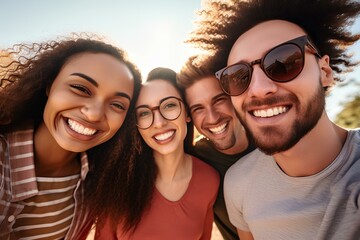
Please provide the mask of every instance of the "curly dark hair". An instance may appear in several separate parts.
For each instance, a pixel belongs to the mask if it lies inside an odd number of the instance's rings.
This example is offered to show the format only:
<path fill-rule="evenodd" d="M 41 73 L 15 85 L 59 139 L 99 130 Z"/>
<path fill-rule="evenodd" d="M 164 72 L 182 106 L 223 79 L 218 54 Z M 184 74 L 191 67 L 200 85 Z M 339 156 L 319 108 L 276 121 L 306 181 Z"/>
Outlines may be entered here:
<path fill-rule="evenodd" d="M 124 160 L 133 159 L 138 151 L 134 143 L 138 139 L 133 135 L 136 130 L 134 108 L 141 86 L 141 74 L 137 67 L 128 59 L 124 51 L 99 39 L 96 35 L 87 38 L 76 35 L 58 41 L 53 41 L 42 43 L 35 43 L 30 45 L 24 44 L 16 45 L 11 49 L 1 52 L 3 58 L 8 60 L 4 66 L 0 66 L 1 85 L 0 92 L 0 133 L 4 132 L 8 132 L 29 120 L 34 120 L 35 126 L 41 122 L 44 109 L 47 100 L 46 89 L 51 86 L 62 67 L 67 61 L 71 57 L 77 54 L 86 52 L 95 53 L 103 53 L 111 55 L 125 64 L 133 75 L 134 83 L 134 88 L 133 97 L 126 117 L 122 126 L 111 139 L 93 148 L 87 150 L 90 170 L 86 178 L 85 185 L 85 198 L 84 207 L 88 208 L 90 216 L 95 217 L 104 211 L 102 204 L 107 202 L 98 202 L 100 198 L 96 193 L 105 186 L 108 192 L 107 199 L 114 204 L 118 204 L 112 199 L 112 193 L 117 191 L 117 187 L 121 188 L 123 182 L 116 181 L 118 172 L 114 171 L 109 180 L 109 176 L 105 175 L 109 169 L 119 169 L 119 164 L 129 164 Z M 142 171 L 146 172 L 149 170 L 145 169 Z"/>
<path fill-rule="evenodd" d="M 44 107 L 47 101 L 46 89 L 50 87 L 66 61 L 74 55 L 85 52 L 98 53 L 105 53 L 110 55 L 123 62 L 130 70 L 134 77 L 135 85 L 141 85 L 141 76 L 139 71 L 135 65 L 128 60 L 124 51 L 116 47 L 101 41 L 99 37 L 82 34 L 74 34 L 71 36 L 58 41 L 51 41 L 42 43 L 24 44 L 18 44 L 10 48 L 0 52 L 0 110 L 0 119 L 1 131 L 8 131 L 13 126 L 15 126 L 31 119 L 36 123 L 42 121 Z M 1 64 L 5 59 L 7 63 Z"/>
<path fill-rule="evenodd" d="M 216 59 L 216 61 L 226 63 L 227 58 L 233 45 L 240 35 L 261 22 L 276 19 L 288 21 L 294 23 L 303 28 L 313 41 L 322 54 L 329 55 L 331 68 L 337 73 L 334 80 L 338 81 L 342 80 L 339 76 L 340 73 L 351 71 L 351 69 L 359 63 L 351 60 L 351 55 L 346 52 L 347 48 L 355 43 L 360 38 L 360 34 L 354 34 L 350 32 L 349 28 L 354 22 L 356 17 L 360 12 L 360 2 L 348 0 L 270 0 L 230 0 L 226 1 L 218 0 L 214 0 L 208 2 L 204 9 L 198 12 L 199 18 L 196 23 L 197 27 L 191 34 L 190 38 L 187 42 L 209 53 L 212 59 Z"/>

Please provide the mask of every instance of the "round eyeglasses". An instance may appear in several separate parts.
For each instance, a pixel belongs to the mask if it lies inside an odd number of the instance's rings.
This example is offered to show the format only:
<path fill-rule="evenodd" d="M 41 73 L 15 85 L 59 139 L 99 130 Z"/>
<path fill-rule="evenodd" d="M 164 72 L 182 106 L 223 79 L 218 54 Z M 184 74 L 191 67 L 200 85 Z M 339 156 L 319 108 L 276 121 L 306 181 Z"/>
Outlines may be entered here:
<path fill-rule="evenodd" d="M 154 107 L 150 107 L 147 105 L 143 105 L 136 107 L 136 124 L 138 128 L 142 129 L 146 129 L 150 127 L 153 123 L 154 121 L 154 110 L 159 110 L 160 115 L 165 119 L 171 121 L 176 119 L 180 116 L 182 109 L 181 105 L 182 101 L 181 99 L 173 96 L 172 96 L 165 98 L 160 100 L 160 101 L 159 105 Z"/>

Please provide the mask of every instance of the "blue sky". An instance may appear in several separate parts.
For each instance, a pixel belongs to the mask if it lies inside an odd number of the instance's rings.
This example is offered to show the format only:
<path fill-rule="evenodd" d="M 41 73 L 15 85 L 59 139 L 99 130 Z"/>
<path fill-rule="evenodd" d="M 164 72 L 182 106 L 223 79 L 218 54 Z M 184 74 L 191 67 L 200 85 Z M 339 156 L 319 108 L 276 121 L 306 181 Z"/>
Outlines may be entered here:
<path fill-rule="evenodd" d="M 44 0 L 0 0 L 2 20 L 0 24 L 1 33 L 0 42 L 0 48 L 8 47 L 15 43 L 47 40 L 66 35 L 72 32 L 92 32 L 104 36 L 113 43 L 127 51 L 130 57 L 142 71 L 144 76 L 154 67 L 163 66 L 179 69 L 181 65 L 191 53 L 189 48 L 183 42 L 193 28 L 193 23 L 196 17 L 195 13 L 201 6 L 201 0 L 78 0 L 64 0 L 60 1 Z"/>
<path fill-rule="evenodd" d="M 0 48 L 6 48 L 16 43 L 29 43 L 54 39 L 60 36 L 65 36 L 72 32 L 91 32 L 104 36 L 112 43 L 125 50 L 133 61 L 140 69 L 144 77 L 153 68 L 161 66 L 168 67 L 178 71 L 188 56 L 192 55 L 193 50 L 183 42 L 194 27 L 196 16 L 195 12 L 201 8 L 201 0 L 76 0 L 63 0 L 59 1 L 47 0 L 0 0 L 1 16 L 0 27 L 1 31 L 0 40 Z M 360 90 L 360 66 L 348 78 L 358 78 L 351 87 L 337 87 L 327 99 L 327 109 L 332 119 L 341 109 L 341 103 L 347 101 Z M 353 50 L 357 59 L 360 60 L 360 42 Z M 360 32 L 360 19 L 353 28 L 355 32 Z"/>

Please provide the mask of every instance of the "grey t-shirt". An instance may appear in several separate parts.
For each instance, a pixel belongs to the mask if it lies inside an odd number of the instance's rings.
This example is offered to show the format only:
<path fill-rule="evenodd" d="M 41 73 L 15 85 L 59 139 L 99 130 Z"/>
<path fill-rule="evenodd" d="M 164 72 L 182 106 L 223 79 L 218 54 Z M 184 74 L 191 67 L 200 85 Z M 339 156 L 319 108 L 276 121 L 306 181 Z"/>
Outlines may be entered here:
<path fill-rule="evenodd" d="M 360 130 L 350 130 L 343 148 L 336 159 L 324 170 L 314 175 L 306 177 L 291 177 L 282 172 L 272 157 L 264 154 L 257 149 L 241 159 L 230 168 L 226 174 L 224 182 L 224 192 L 226 205 L 231 223 L 241 230 L 252 232 L 255 239 L 299 240 L 308 239 L 328 240 L 333 239 L 360 239 L 360 142 Z"/>

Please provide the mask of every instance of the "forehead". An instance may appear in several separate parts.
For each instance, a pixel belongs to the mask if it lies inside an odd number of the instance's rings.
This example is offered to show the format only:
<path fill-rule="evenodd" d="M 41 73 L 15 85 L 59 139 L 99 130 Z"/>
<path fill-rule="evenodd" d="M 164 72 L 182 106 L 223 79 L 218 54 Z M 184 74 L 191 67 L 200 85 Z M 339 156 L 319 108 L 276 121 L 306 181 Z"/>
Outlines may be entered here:
<path fill-rule="evenodd" d="M 165 80 L 157 79 L 156 80 L 152 80 L 149 82 L 145 82 L 142 87 L 137 101 L 136 106 L 141 105 L 145 105 L 154 106 L 158 105 L 161 99 L 171 96 L 175 96 L 176 97 L 181 98 L 180 94 L 176 88 L 170 83 Z"/>
<path fill-rule="evenodd" d="M 266 51 L 277 45 L 300 36 L 305 35 L 305 31 L 299 26 L 293 23 L 287 21 L 281 20 L 271 20 L 259 24 L 250 29 L 244 33 L 237 39 L 232 48 L 229 55 L 228 61 L 228 65 L 230 65 L 240 61 L 241 60 L 250 61 L 261 58 Z"/>
<path fill-rule="evenodd" d="M 76 54 L 69 58 L 62 67 L 61 71 L 72 71 L 76 70 L 91 71 L 99 71 L 110 70 L 114 73 L 118 73 L 118 74 L 128 78 L 132 78 L 133 77 L 129 69 L 123 62 L 108 54 L 102 53 L 96 53 L 84 52 L 82 53 Z"/>
<path fill-rule="evenodd" d="M 193 83 L 190 87 L 186 88 L 185 92 L 186 94 L 186 99 L 190 106 L 191 105 L 196 104 L 204 101 L 208 101 L 212 99 L 215 96 L 222 93 L 222 90 L 218 81 L 215 76 L 208 76 L 203 78 L 202 78 Z"/>
<path fill-rule="evenodd" d="M 121 61 L 110 55 L 102 53 L 81 53 L 75 55 L 68 59 L 61 69 L 58 75 L 52 84 L 51 89 L 57 89 L 57 87 L 63 83 L 65 83 L 74 77 L 74 73 L 79 74 L 79 73 L 87 76 L 94 80 L 98 85 L 97 89 L 105 94 L 115 95 L 119 93 L 124 93 L 131 97 L 133 96 L 134 82 L 133 77 L 128 67 Z"/>

